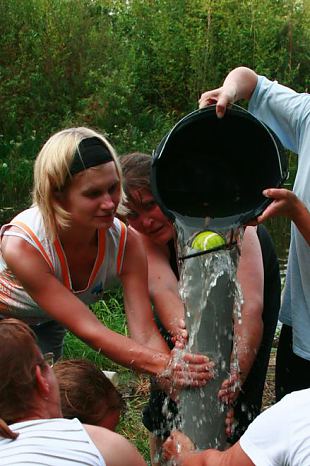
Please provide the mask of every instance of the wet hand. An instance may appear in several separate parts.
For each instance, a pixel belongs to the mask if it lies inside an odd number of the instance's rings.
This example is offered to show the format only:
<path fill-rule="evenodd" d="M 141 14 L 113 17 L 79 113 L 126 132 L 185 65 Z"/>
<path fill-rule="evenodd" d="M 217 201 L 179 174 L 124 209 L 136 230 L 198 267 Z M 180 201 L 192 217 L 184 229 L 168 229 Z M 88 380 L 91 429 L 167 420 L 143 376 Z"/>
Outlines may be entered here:
<path fill-rule="evenodd" d="M 172 335 L 171 339 L 177 349 L 184 349 L 186 344 L 187 344 L 188 338 L 188 333 L 185 324 L 185 322 L 182 318 L 178 323 L 176 328 Z"/>
<path fill-rule="evenodd" d="M 225 423 L 225 432 L 227 437 L 231 437 L 234 431 L 234 408 L 230 407 L 227 412 L 226 414 Z"/>
<path fill-rule="evenodd" d="M 241 382 L 239 373 L 236 371 L 231 373 L 228 379 L 224 380 L 218 394 L 218 397 L 224 404 L 228 405 L 232 405 L 237 398 L 239 394 L 241 387 Z"/>
<path fill-rule="evenodd" d="M 218 394 L 219 399 L 228 407 L 225 420 L 225 431 L 228 438 L 233 434 L 234 428 L 234 411 L 233 404 L 237 399 L 239 395 L 241 388 L 241 382 L 239 372 L 233 369 L 228 379 L 224 380 Z"/>
<path fill-rule="evenodd" d="M 195 447 L 191 439 L 181 432 L 179 431 L 174 431 L 168 438 L 164 443 L 162 447 L 162 456 L 165 461 L 173 461 L 173 464 L 177 466 L 181 466 L 183 462 L 182 461 L 182 457 L 187 454 L 191 452 L 195 451 Z"/>
<path fill-rule="evenodd" d="M 167 384 L 170 386 L 171 391 L 182 388 L 191 387 L 200 387 L 205 385 L 210 380 L 214 378 L 214 363 L 207 356 L 198 354 L 192 354 L 181 351 L 176 348 L 171 351 L 171 357 L 168 365 L 165 371 L 158 375 L 157 379 L 160 385 L 166 387 L 165 389 L 167 392 Z"/>
<path fill-rule="evenodd" d="M 186 353 L 175 349 L 171 351 L 172 356 L 170 364 L 173 380 L 177 387 L 197 387 L 204 386 L 209 381 L 214 378 L 214 368 L 215 364 L 205 355 Z"/>

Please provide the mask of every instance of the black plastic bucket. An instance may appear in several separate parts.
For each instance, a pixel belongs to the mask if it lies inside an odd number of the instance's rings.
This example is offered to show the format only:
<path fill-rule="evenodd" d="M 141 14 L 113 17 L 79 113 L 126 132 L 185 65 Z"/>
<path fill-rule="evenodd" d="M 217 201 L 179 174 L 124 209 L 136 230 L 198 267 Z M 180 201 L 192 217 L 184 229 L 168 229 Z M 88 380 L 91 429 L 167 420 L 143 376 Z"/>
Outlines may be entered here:
<path fill-rule="evenodd" d="M 262 195 L 263 188 L 279 187 L 287 177 L 287 157 L 279 140 L 269 128 L 247 111 L 235 105 L 229 108 L 222 119 L 217 118 L 214 104 L 212 106 L 192 112 L 177 123 L 174 127 L 162 140 L 153 154 L 151 181 L 153 194 L 156 200 L 166 215 L 173 219 L 177 213 L 184 216 L 217 219 L 218 226 L 241 225 L 258 216 L 271 201 Z"/>

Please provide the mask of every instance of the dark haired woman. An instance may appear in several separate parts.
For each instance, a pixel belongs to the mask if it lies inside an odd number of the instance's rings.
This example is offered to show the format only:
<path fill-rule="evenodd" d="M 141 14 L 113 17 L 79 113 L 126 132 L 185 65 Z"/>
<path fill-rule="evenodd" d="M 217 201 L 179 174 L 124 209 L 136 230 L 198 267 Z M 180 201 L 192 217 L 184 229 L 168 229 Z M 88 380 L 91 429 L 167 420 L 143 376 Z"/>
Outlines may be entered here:
<path fill-rule="evenodd" d="M 238 374 L 224 383 L 219 394 L 226 401 L 234 402 L 234 411 L 236 426 L 234 434 L 229 441 L 233 442 L 237 440 L 251 421 L 259 414 L 271 347 L 276 326 L 280 302 L 280 280 L 278 262 L 270 236 L 263 226 L 247 227 L 244 236 L 240 261 L 238 269 L 238 278 L 241 284 L 244 301 L 242 308 L 242 323 L 235 322 L 235 332 L 238 343 L 238 356 L 240 371 L 239 375 L 242 391 L 231 390 L 232 383 Z M 184 309 L 178 293 L 178 271 L 175 247 L 175 233 L 173 225 L 163 213 L 155 201 L 150 187 L 151 157 L 137 152 L 120 157 L 124 180 L 124 187 L 127 198 L 127 217 L 129 225 L 139 232 L 147 253 L 149 277 L 149 291 L 161 330 L 172 348 L 175 340 L 184 337 L 185 328 L 179 324 L 184 318 Z M 144 410 L 144 423 L 151 433 L 151 446 L 154 457 L 164 438 L 168 436 L 176 416 L 178 428 L 177 407 L 170 399 L 168 406 L 170 412 L 165 418 L 162 408 L 167 403 L 165 394 L 159 390 L 152 390 L 149 406 Z"/>

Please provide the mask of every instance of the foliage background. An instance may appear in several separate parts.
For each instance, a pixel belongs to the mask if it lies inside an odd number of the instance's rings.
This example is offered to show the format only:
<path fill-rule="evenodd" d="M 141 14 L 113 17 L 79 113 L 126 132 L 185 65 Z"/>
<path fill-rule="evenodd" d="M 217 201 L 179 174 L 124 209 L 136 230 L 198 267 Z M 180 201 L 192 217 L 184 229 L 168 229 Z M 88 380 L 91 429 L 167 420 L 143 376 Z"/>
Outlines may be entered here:
<path fill-rule="evenodd" d="M 0 207 L 28 204 L 32 177 L 32 162 L 44 141 L 54 132 L 67 126 L 82 125 L 94 127 L 105 132 L 120 154 L 133 150 L 152 151 L 164 135 L 180 117 L 197 107 L 197 100 L 202 91 L 219 85 L 229 70 L 238 65 L 246 65 L 299 91 L 308 90 L 310 72 L 309 50 L 310 20 L 310 0 L 15 0 L 0 0 L 0 197 Z"/>

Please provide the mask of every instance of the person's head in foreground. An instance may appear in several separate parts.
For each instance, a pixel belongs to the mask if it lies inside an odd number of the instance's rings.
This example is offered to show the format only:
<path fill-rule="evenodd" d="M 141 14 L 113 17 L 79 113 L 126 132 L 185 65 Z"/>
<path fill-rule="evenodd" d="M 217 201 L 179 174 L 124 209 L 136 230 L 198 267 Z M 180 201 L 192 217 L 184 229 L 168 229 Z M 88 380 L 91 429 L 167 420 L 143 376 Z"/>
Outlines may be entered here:
<path fill-rule="evenodd" d="M 1 416 L 0 433 L 2 437 L 14 439 L 19 435 L 12 431 L 8 425 L 24 420 L 41 418 L 43 412 L 45 418 L 56 418 L 62 417 L 58 385 L 54 372 L 45 360 L 36 343 L 34 334 L 28 326 L 21 321 L 9 318 L 0 320 L 0 337 L 1 341 L 0 364 L 0 410 Z"/>
<path fill-rule="evenodd" d="M 0 320 L 0 337 L 2 348 L 0 354 L 0 410 L 1 414 L 0 425 L 0 462 L 2 466 L 33 464 L 43 464 L 47 466 L 78 464 L 82 466 L 124 466 L 146 466 L 145 462 L 135 447 L 128 442 L 125 438 L 105 428 L 91 425 L 82 425 L 78 419 L 64 419 L 61 411 L 59 389 L 56 377 L 53 370 L 45 360 L 37 345 L 33 332 L 24 322 L 10 318 Z"/>
<path fill-rule="evenodd" d="M 83 423 L 95 425 L 114 430 L 117 426 L 124 403 L 121 395 L 110 380 L 106 376 L 103 372 L 92 363 L 85 359 L 73 360 L 68 360 L 58 361 L 54 366 L 54 370 L 59 384 L 62 410 L 64 417 L 70 419 L 77 418 Z"/>
<path fill-rule="evenodd" d="M 45 226 L 51 238 L 55 237 L 58 228 L 63 229 L 74 226 L 81 228 L 109 228 L 112 224 L 119 203 L 122 198 L 121 171 L 117 157 L 113 148 L 103 135 L 89 128 L 81 127 L 65 129 L 51 136 L 42 148 L 35 161 L 34 174 L 33 202 L 38 206 L 42 214 Z M 105 188 L 109 194 L 103 210 L 101 194 Z"/>
<path fill-rule="evenodd" d="M 127 199 L 126 206 L 128 210 L 127 217 L 128 222 L 134 229 L 148 237 L 153 241 L 160 244 L 165 244 L 174 237 L 174 229 L 171 223 L 161 210 L 156 202 L 152 193 L 150 183 L 152 158 L 149 155 L 137 152 L 121 156 L 120 162 L 122 167 L 124 188 Z"/>

